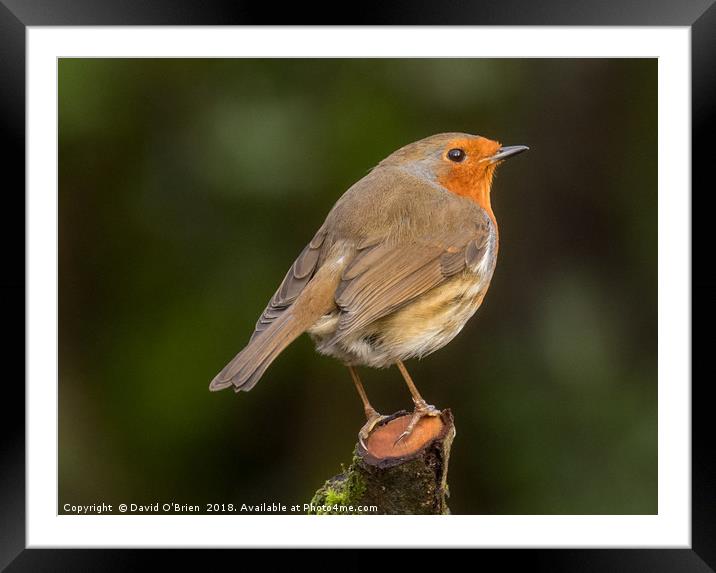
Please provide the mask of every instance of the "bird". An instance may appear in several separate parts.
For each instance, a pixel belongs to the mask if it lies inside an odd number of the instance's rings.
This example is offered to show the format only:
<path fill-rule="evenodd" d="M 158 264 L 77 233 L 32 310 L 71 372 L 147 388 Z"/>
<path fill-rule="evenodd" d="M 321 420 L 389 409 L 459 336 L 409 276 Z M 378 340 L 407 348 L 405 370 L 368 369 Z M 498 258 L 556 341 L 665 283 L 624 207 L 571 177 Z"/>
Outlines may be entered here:
<path fill-rule="evenodd" d="M 211 392 L 231 387 L 237 392 L 251 390 L 280 353 L 300 335 L 307 332 L 319 353 L 336 358 L 347 366 L 362 403 L 366 420 L 357 437 L 363 447 L 374 428 L 387 418 L 372 406 L 356 369 L 360 366 L 377 368 L 398 367 L 415 404 L 409 423 L 394 445 L 410 435 L 422 417 L 439 415 L 440 411 L 424 400 L 403 362 L 411 358 L 422 358 L 445 346 L 457 335 L 482 304 L 495 270 L 499 244 L 498 224 L 491 205 L 491 191 L 495 170 L 503 161 L 529 149 L 523 145 L 506 146 L 487 137 L 456 132 L 436 134 L 401 147 L 382 160 L 338 199 L 313 237 L 298 255 L 255 325 L 247 345 L 209 382 Z"/>

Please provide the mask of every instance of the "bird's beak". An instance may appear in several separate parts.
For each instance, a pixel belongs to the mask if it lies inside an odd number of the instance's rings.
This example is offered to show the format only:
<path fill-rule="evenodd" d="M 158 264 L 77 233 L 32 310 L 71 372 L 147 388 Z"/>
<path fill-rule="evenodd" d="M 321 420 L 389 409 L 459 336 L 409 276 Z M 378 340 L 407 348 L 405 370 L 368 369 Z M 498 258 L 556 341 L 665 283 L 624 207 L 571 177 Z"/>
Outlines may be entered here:
<path fill-rule="evenodd" d="M 492 163 L 499 162 L 523 152 L 530 149 L 529 147 L 522 145 L 517 145 L 515 146 L 504 146 L 499 149 L 497 153 L 485 159 Z"/>

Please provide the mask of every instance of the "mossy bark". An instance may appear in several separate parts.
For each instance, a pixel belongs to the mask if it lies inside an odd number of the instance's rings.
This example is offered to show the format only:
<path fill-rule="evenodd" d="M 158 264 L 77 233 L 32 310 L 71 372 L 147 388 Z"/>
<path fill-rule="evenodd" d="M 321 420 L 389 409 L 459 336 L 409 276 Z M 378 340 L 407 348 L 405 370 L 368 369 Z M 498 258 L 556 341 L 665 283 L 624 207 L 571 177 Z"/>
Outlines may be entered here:
<path fill-rule="evenodd" d="M 437 418 L 421 420 L 411 438 L 412 442 L 405 445 L 396 446 L 394 451 L 386 453 L 385 447 L 379 444 L 388 440 L 391 446 L 406 424 L 410 416 L 403 412 L 396 413 L 374 430 L 367 444 L 367 449 L 357 444 L 349 467 L 339 474 L 326 481 L 313 497 L 309 514 L 446 514 L 450 512 L 447 504 L 448 492 L 447 477 L 450 449 L 455 433 L 453 418 L 450 410 L 443 410 Z"/>

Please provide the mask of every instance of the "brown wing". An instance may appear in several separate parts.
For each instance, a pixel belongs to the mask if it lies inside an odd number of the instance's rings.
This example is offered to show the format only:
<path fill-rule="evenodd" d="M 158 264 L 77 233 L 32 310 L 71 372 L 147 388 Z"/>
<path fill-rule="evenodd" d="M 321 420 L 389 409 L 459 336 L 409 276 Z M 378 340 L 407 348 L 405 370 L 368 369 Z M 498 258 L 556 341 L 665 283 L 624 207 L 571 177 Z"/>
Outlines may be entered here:
<path fill-rule="evenodd" d="M 345 271 L 336 293 L 336 304 L 342 310 L 338 328 L 332 340 L 336 342 L 376 320 L 385 316 L 467 268 L 477 269 L 486 253 L 491 241 L 490 222 L 486 215 L 483 220 L 471 225 L 440 232 L 433 236 L 398 245 L 380 244 L 360 249 Z"/>
<path fill-rule="evenodd" d="M 326 231 L 321 228 L 295 261 L 287 273 L 281 284 L 258 320 L 250 340 L 251 342 L 263 331 L 267 328 L 292 304 L 314 275 L 317 269 L 326 245 Z"/>

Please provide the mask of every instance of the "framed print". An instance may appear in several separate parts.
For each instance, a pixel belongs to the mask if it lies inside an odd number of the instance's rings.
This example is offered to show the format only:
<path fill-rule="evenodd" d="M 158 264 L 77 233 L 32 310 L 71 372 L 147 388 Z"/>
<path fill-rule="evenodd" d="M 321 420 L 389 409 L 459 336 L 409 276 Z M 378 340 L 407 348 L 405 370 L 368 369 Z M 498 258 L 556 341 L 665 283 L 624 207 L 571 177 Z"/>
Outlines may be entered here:
<path fill-rule="evenodd" d="M 713 489 L 703 390 L 691 375 L 691 251 L 707 239 L 691 233 L 691 187 L 701 184 L 711 109 L 715 11 L 709 2 L 676 8 L 581 5 L 570 18 L 549 4 L 539 13 L 511 5 L 422 12 L 420 5 L 373 16 L 360 27 L 311 20 L 309 11 L 289 23 L 180 3 L 170 9 L 72 3 L 59 9 L 7 2 L 1 8 L 5 165 L 25 223 L 24 278 L 5 282 L 8 297 L 25 293 L 25 391 L 9 385 L 3 492 L 6 520 L 2 561 L 11 570 L 36 570 L 49 560 L 66 568 L 101 567 L 140 548 L 479 548 L 507 563 L 524 559 L 544 570 L 709 570 L 713 562 Z"/>

